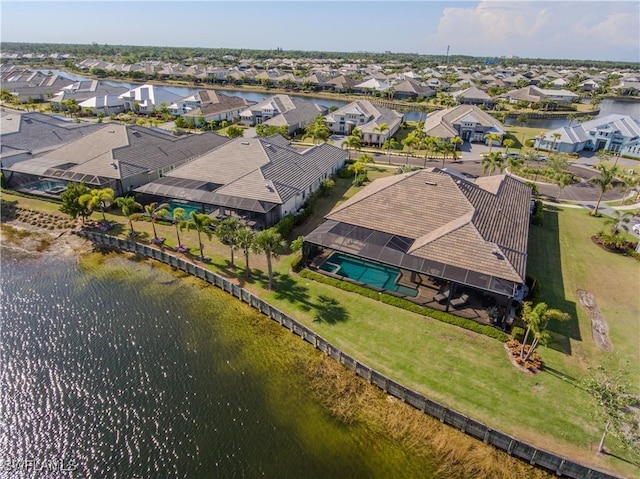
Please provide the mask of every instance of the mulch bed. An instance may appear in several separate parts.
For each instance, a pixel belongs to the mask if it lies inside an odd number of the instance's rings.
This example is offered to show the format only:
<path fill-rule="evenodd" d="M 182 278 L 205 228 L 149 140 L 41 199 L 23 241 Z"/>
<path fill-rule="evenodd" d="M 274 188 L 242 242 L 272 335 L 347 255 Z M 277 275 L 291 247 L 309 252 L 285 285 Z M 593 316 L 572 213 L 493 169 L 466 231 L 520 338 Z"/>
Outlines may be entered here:
<path fill-rule="evenodd" d="M 595 344 L 600 348 L 606 351 L 613 351 L 613 346 L 608 335 L 608 326 L 602 313 L 597 305 L 595 298 L 592 294 L 587 291 L 579 289 L 576 292 L 580 305 L 588 312 L 590 318 L 592 330 L 592 336 Z"/>

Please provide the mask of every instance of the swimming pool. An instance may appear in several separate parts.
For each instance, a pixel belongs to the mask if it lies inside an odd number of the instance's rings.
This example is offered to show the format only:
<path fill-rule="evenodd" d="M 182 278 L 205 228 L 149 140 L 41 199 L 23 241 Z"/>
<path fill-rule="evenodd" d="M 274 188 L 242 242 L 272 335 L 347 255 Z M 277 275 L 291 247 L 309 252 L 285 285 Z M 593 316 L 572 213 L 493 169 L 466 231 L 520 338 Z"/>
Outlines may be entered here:
<path fill-rule="evenodd" d="M 26 185 L 26 189 L 35 190 L 51 194 L 60 194 L 67 189 L 67 184 L 63 182 L 51 180 L 40 180 L 33 183 Z"/>
<path fill-rule="evenodd" d="M 418 293 L 417 289 L 411 288 L 397 284 L 397 280 L 400 274 L 400 270 L 396 268 L 386 266 L 340 253 L 333 253 L 320 267 L 321 270 L 333 273 L 362 283 L 389 291 L 393 291 L 406 296 L 416 297 Z"/>
<path fill-rule="evenodd" d="M 189 203 L 184 203 L 177 201 L 172 200 L 168 202 L 170 207 L 167 215 L 171 220 L 173 217 L 173 210 L 178 207 L 183 208 L 186 212 L 186 218 L 188 219 L 192 211 L 194 211 L 197 213 L 203 213 L 202 208 L 198 205 L 193 204 Z"/>

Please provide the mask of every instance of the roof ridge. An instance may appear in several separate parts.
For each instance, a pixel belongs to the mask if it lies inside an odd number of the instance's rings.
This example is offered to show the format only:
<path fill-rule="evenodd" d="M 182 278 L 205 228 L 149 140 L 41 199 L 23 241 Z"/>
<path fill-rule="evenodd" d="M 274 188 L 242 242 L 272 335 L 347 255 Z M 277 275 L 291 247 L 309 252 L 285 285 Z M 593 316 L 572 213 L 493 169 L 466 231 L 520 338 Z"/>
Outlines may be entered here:
<path fill-rule="evenodd" d="M 456 218 L 415 240 L 413 244 L 408 251 L 408 253 L 412 253 L 416 250 L 421 248 L 434 241 L 467 225 L 472 225 L 474 229 L 478 232 L 479 236 L 483 238 L 483 237 L 472 222 L 475 212 L 475 208 L 461 216 Z"/>

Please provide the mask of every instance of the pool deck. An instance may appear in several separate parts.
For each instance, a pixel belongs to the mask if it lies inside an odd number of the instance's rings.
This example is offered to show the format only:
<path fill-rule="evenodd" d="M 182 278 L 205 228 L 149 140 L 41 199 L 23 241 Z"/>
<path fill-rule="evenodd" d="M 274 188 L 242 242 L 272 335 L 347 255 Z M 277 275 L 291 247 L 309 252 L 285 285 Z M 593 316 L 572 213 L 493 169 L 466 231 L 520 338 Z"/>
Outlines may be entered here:
<path fill-rule="evenodd" d="M 397 280 L 397 284 L 419 290 L 416 297 L 403 296 L 391 291 L 386 291 L 387 293 L 439 311 L 446 311 L 446 302 L 440 304 L 434 297 L 449 288 L 448 284 L 434 280 L 425 275 L 404 270 L 400 270 L 401 274 Z M 482 305 L 482 293 L 478 291 L 465 291 L 470 296 L 467 304 L 463 307 L 456 308 L 450 307 L 448 312 L 457 316 L 473 320 L 486 325 L 492 325 L 493 323 L 487 312 L 487 308 Z M 320 267 L 334 252 L 324 252 L 314 258 L 309 267 L 322 274 L 366 287 L 370 286 L 333 273 L 322 270 Z M 458 291 L 454 297 L 459 297 L 463 291 Z"/>

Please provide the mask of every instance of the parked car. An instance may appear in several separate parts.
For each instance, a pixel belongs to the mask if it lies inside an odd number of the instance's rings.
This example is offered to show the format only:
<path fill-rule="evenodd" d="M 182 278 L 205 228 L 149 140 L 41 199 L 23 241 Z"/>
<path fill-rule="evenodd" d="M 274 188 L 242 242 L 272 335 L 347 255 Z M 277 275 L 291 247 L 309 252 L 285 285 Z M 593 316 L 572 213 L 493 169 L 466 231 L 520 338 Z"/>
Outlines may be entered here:
<path fill-rule="evenodd" d="M 543 155 L 537 155 L 535 159 L 537 160 L 535 161 L 547 161 L 548 157 Z"/>
<path fill-rule="evenodd" d="M 638 224 L 634 224 L 631 228 L 634 233 L 640 235 L 640 223 L 636 223 Z"/>

